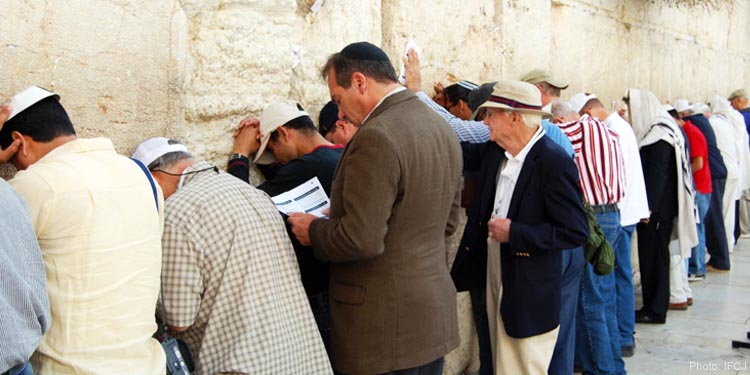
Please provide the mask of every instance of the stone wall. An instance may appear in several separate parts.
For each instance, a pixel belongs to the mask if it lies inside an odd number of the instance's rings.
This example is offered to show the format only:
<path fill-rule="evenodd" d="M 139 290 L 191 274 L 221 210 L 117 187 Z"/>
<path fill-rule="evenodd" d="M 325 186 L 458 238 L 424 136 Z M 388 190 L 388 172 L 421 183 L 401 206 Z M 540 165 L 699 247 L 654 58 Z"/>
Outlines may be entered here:
<path fill-rule="evenodd" d="M 407 39 L 413 37 L 422 48 L 424 88 L 431 92 L 431 82 L 467 79 L 479 83 L 491 80 L 516 79 L 531 68 L 548 68 L 571 83 L 564 97 L 580 91 L 594 91 L 607 103 L 621 96 L 628 87 L 650 88 L 665 101 L 684 96 L 691 100 L 704 100 L 714 93 L 725 95 L 739 87 L 750 88 L 750 3 L 746 0 L 711 0 L 710 5 L 674 6 L 679 0 L 472 0 L 461 1 L 365 0 L 100 0 L 72 1 L 3 0 L 0 4 L 0 102 L 33 83 L 59 92 L 81 137 L 105 136 L 112 139 L 118 151 L 129 155 L 141 140 L 158 135 L 182 139 L 196 155 L 223 167 L 230 149 L 232 128 L 245 116 L 257 116 L 269 101 L 282 98 L 296 98 L 317 118 L 318 109 L 328 100 L 328 91 L 317 71 L 329 54 L 354 41 L 367 40 L 384 48 L 398 69 Z M 476 344 L 450 359 L 446 373 L 476 370 Z M 6 166 L 0 168 L 0 176 L 9 177 L 13 172 Z M 459 303 L 466 317 L 467 297 L 462 295 Z M 462 337 L 471 334 L 472 327 L 463 326 Z"/>
<path fill-rule="evenodd" d="M 750 3 L 743 0 L 713 0 L 710 6 L 668 6 L 659 1 L 633 0 L 503 0 L 435 1 L 235 0 L 129 1 L 121 0 L 59 1 L 1 1 L 0 6 L 4 19 L 0 26 L 0 100 L 34 83 L 59 91 L 81 136 L 106 136 L 112 138 L 119 152 L 130 153 L 141 139 L 159 134 L 184 139 L 197 155 L 221 164 L 229 150 L 232 129 L 243 116 L 257 116 L 268 101 L 279 98 L 296 98 L 315 116 L 329 95 L 318 71 L 328 55 L 353 41 L 368 40 L 384 47 L 398 68 L 407 38 L 412 37 L 424 48 L 423 65 L 424 86 L 429 92 L 434 81 L 515 79 L 534 67 L 547 67 L 572 83 L 563 96 L 582 90 L 597 92 L 606 102 L 621 96 L 628 87 L 650 88 L 666 101 L 682 96 L 701 101 L 715 93 L 726 94 L 735 88 L 750 86 L 750 22 Z"/>

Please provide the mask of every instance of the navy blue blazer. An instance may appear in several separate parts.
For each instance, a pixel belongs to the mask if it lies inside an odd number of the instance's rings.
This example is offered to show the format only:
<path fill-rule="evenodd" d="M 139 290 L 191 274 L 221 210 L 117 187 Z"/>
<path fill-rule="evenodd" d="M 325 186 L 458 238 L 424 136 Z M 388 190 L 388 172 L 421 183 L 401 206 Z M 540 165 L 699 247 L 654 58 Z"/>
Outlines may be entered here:
<path fill-rule="evenodd" d="M 500 309 L 507 334 L 515 338 L 525 338 L 550 331 L 559 325 L 562 264 L 562 250 L 575 248 L 584 244 L 588 237 L 588 226 L 582 205 L 582 198 L 578 182 L 577 168 L 572 159 L 548 137 L 544 135 L 530 150 L 525 159 L 512 196 L 507 217 L 512 220 L 510 230 L 509 243 L 501 245 L 501 258 L 503 293 Z M 486 281 L 488 222 L 492 214 L 498 169 L 502 161 L 506 159 L 504 150 L 492 141 L 482 144 L 462 143 L 465 170 L 480 172 L 478 191 L 469 209 L 466 227 L 450 274 L 458 290 L 485 289 Z"/>

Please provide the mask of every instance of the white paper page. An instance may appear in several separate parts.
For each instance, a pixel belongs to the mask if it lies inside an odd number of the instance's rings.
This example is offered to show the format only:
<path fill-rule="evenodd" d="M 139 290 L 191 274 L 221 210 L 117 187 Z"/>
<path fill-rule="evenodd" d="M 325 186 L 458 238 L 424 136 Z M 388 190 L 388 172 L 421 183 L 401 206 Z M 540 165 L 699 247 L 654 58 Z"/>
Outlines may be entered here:
<path fill-rule="evenodd" d="M 417 45 L 413 38 L 409 38 L 404 52 L 403 58 L 407 58 L 407 54 L 411 48 L 413 49 L 420 59 L 420 65 L 424 66 L 424 61 L 421 61 L 423 55 L 421 47 Z M 405 71 L 405 65 L 402 61 L 401 69 L 399 77 L 399 82 L 404 86 L 406 82 Z"/>
<path fill-rule="evenodd" d="M 308 213 L 320 217 L 326 217 L 321 211 L 330 207 L 330 201 L 325 192 L 317 176 L 286 192 L 278 195 L 271 198 L 276 205 L 279 211 L 287 215 L 294 212 Z"/>

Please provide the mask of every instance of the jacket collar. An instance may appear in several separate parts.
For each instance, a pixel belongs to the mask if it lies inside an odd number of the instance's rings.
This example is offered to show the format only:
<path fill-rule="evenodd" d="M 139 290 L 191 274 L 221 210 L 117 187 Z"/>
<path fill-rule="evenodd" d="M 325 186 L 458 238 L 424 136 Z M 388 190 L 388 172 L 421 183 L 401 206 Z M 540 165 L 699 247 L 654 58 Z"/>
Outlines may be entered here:
<path fill-rule="evenodd" d="M 375 107 L 362 123 L 361 126 L 363 126 L 371 120 L 375 118 L 382 113 L 394 105 L 412 98 L 416 97 L 412 92 L 404 88 L 394 90 L 385 96 L 380 103 L 378 103 Z"/>

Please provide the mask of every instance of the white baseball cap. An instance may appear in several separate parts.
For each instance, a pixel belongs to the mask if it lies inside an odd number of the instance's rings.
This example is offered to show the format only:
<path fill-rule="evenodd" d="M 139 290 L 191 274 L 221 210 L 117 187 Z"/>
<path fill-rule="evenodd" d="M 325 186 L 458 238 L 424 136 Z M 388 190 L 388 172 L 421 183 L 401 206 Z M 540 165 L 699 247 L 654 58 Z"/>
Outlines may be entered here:
<path fill-rule="evenodd" d="M 12 107 L 12 111 L 6 121 L 11 119 L 21 112 L 27 109 L 38 102 L 48 97 L 53 96 L 59 101 L 60 97 L 58 94 L 37 86 L 32 86 L 15 95 L 11 100 L 9 104 Z"/>
<path fill-rule="evenodd" d="M 276 160 L 274 156 L 271 152 L 266 152 L 266 150 L 271 134 L 278 128 L 292 120 L 304 116 L 309 116 L 309 114 L 300 108 L 297 102 L 287 100 L 274 101 L 266 107 L 262 113 L 260 119 L 260 125 L 259 129 L 261 136 L 261 144 L 255 155 L 253 162 L 259 164 L 271 164 Z"/>
<path fill-rule="evenodd" d="M 162 156 L 172 152 L 183 152 L 190 153 L 184 144 L 178 143 L 164 137 L 155 137 L 147 140 L 138 145 L 132 156 L 132 158 L 139 161 L 148 167 L 149 165 Z"/>
<path fill-rule="evenodd" d="M 592 99 L 596 99 L 598 97 L 592 93 L 577 93 L 570 98 L 569 101 L 570 104 L 575 111 L 580 114 L 581 111 L 586 104 Z"/>

